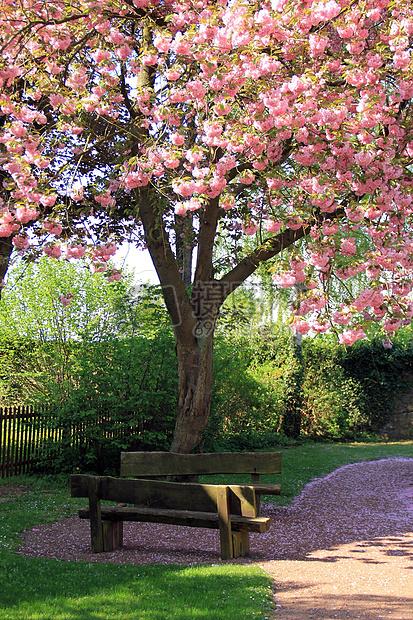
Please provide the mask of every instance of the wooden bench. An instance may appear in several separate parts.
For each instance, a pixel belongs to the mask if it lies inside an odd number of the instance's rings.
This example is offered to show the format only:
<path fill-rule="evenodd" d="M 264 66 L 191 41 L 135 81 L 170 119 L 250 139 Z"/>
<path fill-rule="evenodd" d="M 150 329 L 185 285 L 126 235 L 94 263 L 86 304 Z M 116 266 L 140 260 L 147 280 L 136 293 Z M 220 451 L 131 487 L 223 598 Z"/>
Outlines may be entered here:
<path fill-rule="evenodd" d="M 131 478 L 160 478 L 173 477 L 177 478 L 190 476 L 192 481 L 197 481 L 199 476 L 222 474 L 230 474 L 249 475 L 252 481 L 248 484 L 254 488 L 258 496 L 257 505 L 259 511 L 259 499 L 261 495 L 279 495 L 281 490 L 280 484 L 274 482 L 269 484 L 260 482 L 260 476 L 264 474 L 276 475 L 281 473 L 281 454 L 273 452 L 235 453 L 224 452 L 220 453 L 185 454 L 166 452 L 122 452 L 121 457 L 121 463 L 120 476 Z"/>
<path fill-rule="evenodd" d="M 215 485 L 135 479 L 122 479 L 106 476 L 72 475 L 70 479 L 72 497 L 87 497 L 89 501 L 89 509 L 79 511 L 79 518 L 90 519 L 92 552 L 110 551 L 122 547 L 123 521 L 151 522 L 219 529 L 220 537 L 221 559 L 228 559 L 246 555 L 249 551 L 249 532 L 263 533 L 269 529 L 270 519 L 258 516 L 256 492 L 252 486 L 222 485 Z M 114 506 L 101 505 L 101 499 L 124 503 Z"/>

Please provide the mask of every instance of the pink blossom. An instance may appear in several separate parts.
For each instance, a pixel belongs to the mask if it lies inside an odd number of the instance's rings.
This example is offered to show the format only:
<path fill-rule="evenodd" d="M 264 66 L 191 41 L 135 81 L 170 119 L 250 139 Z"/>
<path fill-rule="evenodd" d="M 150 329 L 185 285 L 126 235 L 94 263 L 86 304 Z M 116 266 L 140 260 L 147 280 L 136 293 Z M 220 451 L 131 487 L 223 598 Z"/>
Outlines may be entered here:
<path fill-rule="evenodd" d="M 57 199 L 56 195 L 49 194 L 47 195 L 43 195 L 40 199 L 40 204 L 41 204 L 46 207 L 51 207 L 55 205 Z"/>
<path fill-rule="evenodd" d="M 71 199 L 75 202 L 79 202 L 83 200 L 84 198 L 84 189 L 82 185 L 78 184 L 74 185 L 70 193 L 70 195 Z"/>
<path fill-rule="evenodd" d="M 10 130 L 15 137 L 21 138 L 25 137 L 27 134 L 27 130 L 23 124 L 23 123 L 19 122 L 15 122 L 10 126 Z"/>
<path fill-rule="evenodd" d="M 95 260 L 105 262 L 109 261 L 111 257 L 112 257 L 116 254 L 117 248 L 116 244 L 112 243 L 106 243 L 96 247 L 92 249 L 92 254 Z"/>
<path fill-rule="evenodd" d="M 57 222 L 49 220 L 47 220 L 43 222 L 43 226 L 44 230 L 56 236 L 60 236 L 62 232 L 63 229 L 61 224 Z"/>
<path fill-rule="evenodd" d="M 267 178 L 267 184 L 270 190 L 277 190 L 281 188 L 283 186 L 284 182 L 281 178 Z"/>
<path fill-rule="evenodd" d="M 314 34 L 310 34 L 309 39 L 310 50 L 313 57 L 316 57 L 324 54 L 324 52 L 328 44 L 328 39 Z"/>
<path fill-rule="evenodd" d="M 14 233 L 18 231 L 20 227 L 19 224 L 14 224 L 10 222 L 6 222 L 4 223 L 0 223 L 0 238 L 5 238 L 9 237 Z"/>
<path fill-rule="evenodd" d="M 409 68 L 411 58 L 410 57 L 410 52 L 407 50 L 399 50 L 395 52 L 393 61 L 396 69 L 400 69 L 405 70 Z"/>
<path fill-rule="evenodd" d="M 105 193 L 97 195 L 94 197 L 95 201 L 99 203 L 102 207 L 106 208 L 115 206 L 115 200 L 113 196 L 112 196 L 110 192 L 105 192 Z"/>
<path fill-rule="evenodd" d="M 402 325 L 401 320 L 399 319 L 391 319 L 386 321 L 385 322 L 383 326 L 383 327 L 385 331 L 391 333 L 397 331 Z"/>
<path fill-rule="evenodd" d="M 121 280 L 122 278 L 122 274 L 120 271 L 116 270 L 113 270 L 107 278 L 109 282 L 116 282 Z"/>
<path fill-rule="evenodd" d="M 148 66 L 152 66 L 157 64 L 158 60 L 158 56 L 155 54 L 147 54 L 142 57 L 141 61 L 143 65 Z M 127 53 L 126 57 L 129 56 L 132 50 L 131 51 L 129 47 L 130 52 Z"/>
<path fill-rule="evenodd" d="M 246 172 L 242 174 L 239 179 L 242 184 L 247 185 L 251 185 L 255 180 L 255 175 L 251 172 Z"/>
<path fill-rule="evenodd" d="M 293 329 L 295 333 L 303 335 L 307 334 L 310 330 L 310 326 L 308 322 L 300 319 L 295 319 L 293 323 Z"/>
<path fill-rule="evenodd" d="M 177 133 L 173 133 L 171 136 L 171 141 L 174 145 L 179 146 L 183 145 L 185 142 L 185 137 L 181 134 Z"/>
<path fill-rule="evenodd" d="M 72 258 L 77 259 L 82 258 L 85 254 L 85 249 L 83 246 L 79 245 L 71 245 L 66 248 L 66 252 L 65 255 L 67 259 L 71 259 Z"/>
<path fill-rule="evenodd" d="M 265 227 L 268 232 L 275 233 L 279 232 L 282 227 L 282 223 L 278 221 L 271 220 L 267 220 L 265 223 Z"/>
<path fill-rule="evenodd" d="M 189 197 L 193 195 L 195 193 L 196 189 L 195 183 L 193 181 L 185 182 L 181 182 L 177 181 L 172 184 L 172 188 L 175 193 L 183 197 Z"/>
<path fill-rule="evenodd" d="M 49 96 L 49 100 L 53 108 L 57 108 L 58 107 L 64 103 L 66 99 L 65 99 L 64 95 L 57 93 L 51 93 Z"/>
<path fill-rule="evenodd" d="M 181 72 L 177 70 L 171 69 L 172 70 L 165 71 L 164 76 L 165 74 L 166 79 L 170 81 L 176 81 L 180 78 L 181 74 Z"/>
<path fill-rule="evenodd" d="M 257 232 L 258 228 L 258 226 L 255 222 L 251 221 L 244 225 L 243 226 L 243 232 L 247 235 L 253 235 Z"/>
<path fill-rule="evenodd" d="M 182 217 L 186 215 L 187 213 L 187 208 L 186 204 L 182 202 L 178 202 L 175 206 L 174 210 L 175 214 Z"/>
<path fill-rule="evenodd" d="M 284 273 L 275 275 L 273 278 L 274 283 L 278 286 L 282 288 L 288 288 L 293 286 L 297 283 L 296 276 L 291 272 L 287 272 L 289 273 Z"/>
<path fill-rule="evenodd" d="M 139 187 L 145 186 L 149 184 L 150 178 L 148 174 L 141 172 L 130 172 L 125 176 L 124 181 L 125 188 L 129 190 Z"/>
<path fill-rule="evenodd" d="M 5 58 L 0 70 L 0 98 L 4 122 L 0 129 L 1 165 L 6 175 L 0 201 L 0 236 L 14 238 L 13 247 L 26 244 L 23 226 L 38 220 L 33 232 L 62 233 L 57 219 L 67 222 L 65 233 L 70 236 L 65 258 L 83 256 L 85 248 L 77 242 L 78 234 L 88 234 L 79 223 L 90 216 L 94 250 L 89 250 L 97 270 L 105 270 L 114 250 L 105 237 L 112 231 L 125 236 L 134 231 L 141 242 L 142 228 L 132 212 L 117 213 L 115 197 L 134 205 L 136 196 L 123 194 L 148 186 L 173 246 L 171 207 L 180 216 L 194 212 L 195 225 L 219 203 L 224 230 L 254 234 L 263 220 L 263 229 L 287 243 L 282 255 L 283 273 L 275 277 L 281 287 L 305 283 L 293 311 L 315 333 L 326 331 L 332 320 L 352 334 L 372 320 L 389 334 L 413 318 L 411 274 L 413 267 L 413 182 L 409 173 L 413 155 L 413 140 L 406 106 L 413 98 L 411 47 L 413 20 L 404 0 L 366 0 L 366 6 L 346 0 L 270 0 L 260 3 L 230 2 L 130 0 L 130 6 L 80 0 L 76 9 L 58 3 L 47 13 L 29 0 L 22 5 L 5 0 L 0 36 Z M 138 50 L 133 32 L 134 10 L 138 19 L 147 21 L 148 41 Z M 347 303 L 332 311 L 325 292 L 337 287 Z M 345 281 L 361 274 L 371 282 L 350 298 L 351 287 Z M 52 243 L 46 253 L 59 254 Z M 21 32 L 33 34 L 22 42 Z M 72 200 L 63 199 L 64 187 Z"/>
<path fill-rule="evenodd" d="M 181 55 L 185 55 L 185 56 L 190 54 L 191 46 L 189 42 L 184 40 L 182 33 L 178 33 L 175 37 L 175 38 L 171 45 L 171 48 L 176 54 Z"/>
<path fill-rule="evenodd" d="M 348 325 L 351 320 L 352 316 L 350 312 L 342 310 L 341 312 L 334 312 L 332 316 L 332 318 L 335 324 L 342 325 Z"/>
<path fill-rule="evenodd" d="M 19 250 L 25 250 L 29 248 L 30 246 L 30 242 L 28 238 L 26 236 L 22 235 L 16 235 L 12 238 L 12 242 L 15 248 Z"/>
<path fill-rule="evenodd" d="M 221 199 L 220 203 L 220 207 L 226 211 L 227 211 L 233 208 L 235 204 L 235 200 L 234 196 L 230 195 L 226 195 Z"/>
<path fill-rule="evenodd" d="M 169 51 L 171 43 L 171 38 L 172 37 L 168 36 L 157 35 L 154 40 L 154 45 L 158 50 L 159 51 L 163 53 L 167 53 Z"/>
<path fill-rule="evenodd" d="M 46 255 L 52 258 L 56 258 L 57 259 L 61 256 L 62 252 L 62 250 L 60 246 L 55 244 L 52 244 L 45 246 L 43 250 Z"/>
<path fill-rule="evenodd" d="M 321 21 L 327 21 L 332 19 L 340 13 L 341 9 L 340 5 L 334 0 L 328 0 L 327 2 L 323 1 L 318 2 L 313 4 L 311 8 L 312 12 L 313 19 L 313 23 L 317 24 Z"/>
<path fill-rule="evenodd" d="M 224 177 L 214 176 L 209 182 L 209 187 L 206 193 L 207 193 L 208 196 L 213 198 L 219 196 L 224 188 L 226 187 L 227 183 L 226 179 Z"/>
<path fill-rule="evenodd" d="M 357 251 L 355 239 L 350 238 L 346 238 L 341 241 L 340 248 L 340 250 L 343 255 L 350 256 L 355 255 Z"/>
<path fill-rule="evenodd" d="M 106 61 L 110 60 L 110 52 L 107 50 L 102 49 L 98 49 L 93 53 L 93 57 L 96 62 L 100 63 Z"/>
<path fill-rule="evenodd" d="M 172 153 L 172 154 L 165 156 L 164 160 L 163 161 L 164 166 L 169 169 L 175 169 L 179 167 L 180 163 L 180 159 L 176 155 Z"/>
<path fill-rule="evenodd" d="M 188 202 L 187 200 L 186 206 L 187 210 L 192 211 L 196 211 L 202 208 L 203 206 L 202 202 L 199 199 L 195 198 L 192 197 Z"/>
<path fill-rule="evenodd" d="M 351 346 L 353 344 L 358 340 L 362 339 L 366 337 L 366 335 L 362 328 L 355 328 L 357 329 L 347 330 L 343 332 L 343 333 L 339 335 L 339 340 L 340 344 Z"/>
<path fill-rule="evenodd" d="M 68 293 L 60 296 L 59 299 L 63 306 L 66 307 L 70 304 L 73 298 L 73 294 L 72 293 Z"/>
<path fill-rule="evenodd" d="M 296 217 L 298 216 L 290 218 L 287 222 L 287 226 L 292 230 L 296 230 L 300 229 L 303 225 L 303 221 L 300 217 Z"/>
<path fill-rule="evenodd" d="M 15 217 L 17 221 L 23 224 L 25 224 L 29 222 L 38 218 L 39 214 L 37 210 L 35 209 L 30 208 L 26 207 L 20 207 L 16 209 Z"/>
<path fill-rule="evenodd" d="M 285 5 L 287 4 L 288 0 L 271 0 L 271 6 L 273 10 L 281 13 L 283 10 Z"/>

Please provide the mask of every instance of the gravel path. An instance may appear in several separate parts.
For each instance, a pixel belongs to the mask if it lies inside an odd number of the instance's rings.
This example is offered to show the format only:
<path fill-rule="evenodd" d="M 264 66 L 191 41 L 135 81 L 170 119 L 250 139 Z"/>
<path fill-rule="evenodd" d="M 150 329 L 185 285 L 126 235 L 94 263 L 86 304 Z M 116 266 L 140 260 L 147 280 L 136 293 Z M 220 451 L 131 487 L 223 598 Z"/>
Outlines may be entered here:
<path fill-rule="evenodd" d="M 264 506 L 262 513 L 271 517 L 272 525 L 268 534 L 251 534 L 251 557 L 241 561 L 259 563 L 274 579 L 277 620 L 290 619 L 343 618 L 412 620 L 413 614 L 413 459 L 394 458 L 343 466 L 326 477 L 310 482 L 290 507 Z M 74 517 L 56 523 L 38 526 L 24 533 L 20 554 L 97 562 L 132 563 L 216 563 L 219 559 L 217 531 L 153 524 L 125 524 L 124 549 L 104 554 L 91 554 L 89 550 L 89 524 Z"/>

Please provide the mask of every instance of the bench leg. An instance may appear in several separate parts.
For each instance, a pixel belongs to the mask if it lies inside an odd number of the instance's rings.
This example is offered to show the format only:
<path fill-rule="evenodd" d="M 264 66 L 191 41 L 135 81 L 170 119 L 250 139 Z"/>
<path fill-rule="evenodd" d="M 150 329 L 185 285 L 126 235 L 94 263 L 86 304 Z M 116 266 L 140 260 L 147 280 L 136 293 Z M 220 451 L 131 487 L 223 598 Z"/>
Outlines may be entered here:
<path fill-rule="evenodd" d="M 104 551 L 103 536 L 103 529 L 101 515 L 101 506 L 99 496 L 99 479 L 96 477 L 91 477 L 88 484 L 90 521 L 91 543 L 92 553 L 99 553 Z"/>
<path fill-rule="evenodd" d="M 245 530 L 240 530 L 242 531 L 232 532 L 233 556 L 235 558 L 239 557 L 243 557 L 249 554 L 249 532 Z"/>
<path fill-rule="evenodd" d="M 229 487 L 223 486 L 218 488 L 217 495 L 217 502 L 218 516 L 220 540 L 221 559 L 225 560 L 234 558 L 232 530 L 230 516 L 229 491 Z"/>
<path fill-rule="evenodd" d="M 96 524 L 92 520 L 90 524 L 91 526 L 91 545 L 92 553 L 99 553 L 104 551 L 103 536 L 103 525 Z"/>
<path fill-rule="evenodd" d="M 123 539 L 123 521 L 102 521 L 103 547 L 103 551 L 113 551 L 122 547 Z"/>

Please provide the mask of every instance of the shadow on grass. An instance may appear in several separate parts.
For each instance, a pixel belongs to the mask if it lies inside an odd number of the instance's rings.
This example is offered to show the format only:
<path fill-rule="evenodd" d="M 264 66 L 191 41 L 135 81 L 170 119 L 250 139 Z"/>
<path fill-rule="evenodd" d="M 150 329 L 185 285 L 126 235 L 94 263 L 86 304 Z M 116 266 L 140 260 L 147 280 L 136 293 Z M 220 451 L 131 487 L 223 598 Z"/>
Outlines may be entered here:
<path fill-rule="evenodd" d="M 204 620 L 221 620 L 262 618 L 262 610 L 269 607 L 269 581 L 258 569 L 233 566 L 182 567 L 174 566 L 143 566 L 137 567 L 101 564 L 71 563 L 52 560 L 22 558 L 11 553 L 3 553 L 0 559 L 0 572 L 2 576 L 0 595 L 0 620 L 50 620 L 101 619 L 183 620 L 197 618 Z"/>
<path fill-rule="evenodd" d="M 197 566 L 158 565 L 133 566 L 99 563 L 71 562 L 15 555 L 14 550 L 20 542 L 19 533 L 40 523 L 51 522 L 73 513 L 79 503 L 68 498 L 65 485 L 56 485 L 51 481 L 26 480 L 30 491 L 23 496 L 12 498 L 0 506 L 0 620 L 231 620 L 263 619 L 266 610 L 271 607 L 270 579 L 256 567 L 221 565 Z M 64 546 L 65 540 L 58 539 L 55 546 Z M 2 482 L 1 486 L 10 486 Z"/>

